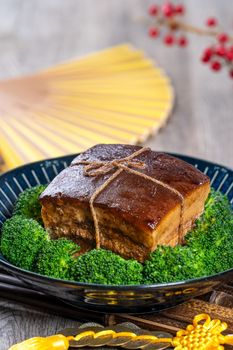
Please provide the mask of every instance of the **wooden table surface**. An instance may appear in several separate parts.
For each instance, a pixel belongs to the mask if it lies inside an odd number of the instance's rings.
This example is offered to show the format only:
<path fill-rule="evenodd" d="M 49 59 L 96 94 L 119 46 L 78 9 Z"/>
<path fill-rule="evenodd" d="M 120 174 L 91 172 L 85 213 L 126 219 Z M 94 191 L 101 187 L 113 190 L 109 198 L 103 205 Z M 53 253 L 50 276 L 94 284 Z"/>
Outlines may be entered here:
<path fill-rule="evenodd" d="M 210 39 L 192 36 L 188 49 L 171 48 L 164 47 L 160 42 L 150 40 L 147 36 L 147 24 L 145 18 L 148 5 L 151 1 L 141 0 L 65 0 L 0 0 L 0 78 L 7 78 L 32 72 L 60 61 L 124 42 L 129 42 L 146 52 L 149 56 L 153 58 L 165 69 L 172 79 L 176 94 L 176 102 L 173 114 L 167 126 L 155 137 L 149 140 L 147 144 L 157 150 L 171 151 L 199 157 L 214 161 L 229 166 L 233 167 L 233 81 L 228 78 L 226 71 L 214 74 L 200 62 L 201 49 L 209 44 Z M 13 343 L 32 336 L 50 334 L 61 328 L 74 325 L 74 321 L 51 316 L 43 312 L 34 311 L 0 298 L 0 350 L 6 350 Z M 185 0 L 188 11 L 186 20 L 201 27 L 208 16 L 217 16 L 222 24 L 224 29 L 233 32 L 233 8 L 230 0 Z"/>

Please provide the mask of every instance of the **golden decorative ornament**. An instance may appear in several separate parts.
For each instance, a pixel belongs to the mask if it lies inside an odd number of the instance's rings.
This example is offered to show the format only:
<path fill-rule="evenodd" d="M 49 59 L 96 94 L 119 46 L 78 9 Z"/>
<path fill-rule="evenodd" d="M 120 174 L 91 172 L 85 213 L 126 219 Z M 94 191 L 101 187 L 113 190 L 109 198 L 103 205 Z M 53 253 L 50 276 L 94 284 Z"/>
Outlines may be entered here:
<path fill-rule="evenodd" d="M 206 314 L 201 314 L 194 317 L 193 325 L 187 326 L 186 330 L 181 330 L 177 332 L 176 337 L 172 340 L 172 344 L 175 348 L 175 350 L 221 350 L 225 348 L 222 345 L 226 344 L 233 345 L 233 335 L 225 336 L 221 333 L 227 329 L 227 324 L 217 319 L 211 320 L 210 316 Z"/>
<path fill-rule="evenodd" d="M 136 349 L 155 350 L 164 349 L 172 346 L 176 350 L 224 350 L 224 344 L 233 345 L 233 335 L 224 335 L 221 333 L 227 329 L 227 324 L 217 319 L 211 320 L 210 316 L 206 314 L 195 315 L 192 325 L 188 325 L 186 330 L 179 330 L 173 339 L 171 334 L 163 332 L 150 332 L 133 325 L 133 328 L 127 327 L 123 325 L 114 326 L 110 328 L 104 328 L 100 326 L 96 327 L 85 325 L 78 329 L 63 330 L 65 335 L 60 334 L 44 338 L 33 338 L 13 346 L 8 350 L 67 350 L 70 346 L 79 348 L 86 347 L 114 346 L 121 347 L 125 349 Z M 67 336 L 68 332 L 71 335 Z"/>

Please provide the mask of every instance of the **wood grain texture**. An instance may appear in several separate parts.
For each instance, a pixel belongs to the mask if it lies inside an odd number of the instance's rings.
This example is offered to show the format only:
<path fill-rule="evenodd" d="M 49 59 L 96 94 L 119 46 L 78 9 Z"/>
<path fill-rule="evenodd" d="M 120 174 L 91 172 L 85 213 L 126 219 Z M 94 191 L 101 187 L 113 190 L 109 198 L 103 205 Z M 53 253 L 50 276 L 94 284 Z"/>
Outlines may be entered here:
<path fill-rule="evenodd" d="M 159 42 L 150 40 L 147 36 L 147 24 L 142 19 L 147 10 L 147 5 L 152 2 L 148 0 L 65 0 L 0 0 L 0 78 L 6 78 L 29 73 L 61 61 L 124 42 L 131 42 L 140 49 L 144 49 L 146 53 L 160 64 L 172 78 L 176 93 L 176 103 L 173 114 L 167 126 L 154 138 L 149 140 L 147 144 L 154 149 L 182 153 L 203 158 L 224 164 L 228 166 L 233 166 L 232 152 L 233 148 L 233 81 L 227 78 L 227 73 L 214 74 L 199 62 L 201 51 L 209 42 L 209 38 L 202 38 L 190 37 L 191 44 L 185 51 L 177 48 L 168 49 Z M 74 325 L 75 322 L 28 309 L 2 299 L 0 303 L 0 350 L 6 350 L 12 344 L 30 336 L 50 334 L 61 328 Z M 232 14 L 232 3 L 228 0 L 185 0 L 188 11 L 187 20 L 201 26 L 209 15 L 217 16 L 226 30 L 233 29 Z"/>
<path fill-rule="evenodd" d="M 80 324 L 78 322 L 70 320 L 56 316 L 52 316 L 46 313 L 46 310 L 41 311 L 31 310 L 28 306 L 27 308 L 21 305 L 2 299 L 0 302 L 0 350 L 6 350 L 13 344 L 24 340 L 27 338 L 35 336 L 45 336 L 55 334 L 60 330 L 64 328 L 71 327 L 76 327 Z"/>

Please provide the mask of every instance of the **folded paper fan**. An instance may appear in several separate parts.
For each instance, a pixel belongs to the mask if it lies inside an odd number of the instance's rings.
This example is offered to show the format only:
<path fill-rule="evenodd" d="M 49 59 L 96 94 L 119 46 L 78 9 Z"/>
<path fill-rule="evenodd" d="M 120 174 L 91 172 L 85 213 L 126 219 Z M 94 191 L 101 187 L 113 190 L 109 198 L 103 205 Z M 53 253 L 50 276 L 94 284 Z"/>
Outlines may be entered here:
<path fill-rule="evenodd" d="M 61 156 L 65 154 L 79 152 L 98 143 L 127 143 L 134 144 L 144 142 L 150 135 L 155 133 L 166 121 L 173 105 L 173 90 L 169 80 L 165 73 L 139 51 L 127 45 L 121 45 L 78 59 L 63 63 L 30 76 L 0 82 L 0 153 L 4 161 L 4 168 L 11 168 L 21 164 L 46 158 Z"/>

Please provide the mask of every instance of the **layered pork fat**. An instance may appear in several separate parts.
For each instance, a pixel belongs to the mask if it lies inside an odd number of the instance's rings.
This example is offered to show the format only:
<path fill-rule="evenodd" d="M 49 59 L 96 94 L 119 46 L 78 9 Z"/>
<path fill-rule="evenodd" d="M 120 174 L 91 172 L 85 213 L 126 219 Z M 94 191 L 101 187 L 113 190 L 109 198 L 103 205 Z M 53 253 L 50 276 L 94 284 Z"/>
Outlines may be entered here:
<path fill-rule="evenodd" d="M 100 229 L 100 239 L 101 247 L 111 250 L 126 258 L 134 258 L 141 262 L 145 260 L 148 256 L 158 245 L 162 244 L 174 246 L 183 239 L 185 234 L 192 226 L 198 216 L 202 213 L 206 199 L 210 189 L 209 178 L 192 166 L 181 160 L 166 154 L 148 150 L 133 159 L 145 162 L 145 168 L 137 170 L 170 186 L 178 191 L 184 198 L 183 214 L 181 216 L 181 200 L 177 194 L 163 186 L 134 174 L 124 171 L 107 186 L 95 199 L 94 204 Z M 42 217 L 46 228 L 52 238 L 66 237 L 80 244 L 83 251 L 95 247 L 95 231 L 89 203 L 91 196 L 116 170 L 115 168 L 108 174 L 89 177 L 84 174 L 84 165 L 77 164 L 80 160 L 93 161 L 109 161 L 129 156 L 141 147 L 136 146 L 122 145 L 97 145 L 75 158 L 70 167 L 61 172 L 51 183 L 42 194 L 40 198 L 42 206 Z M 181 217 L 183 222 L 183 229 L 179 230 Z"/>

